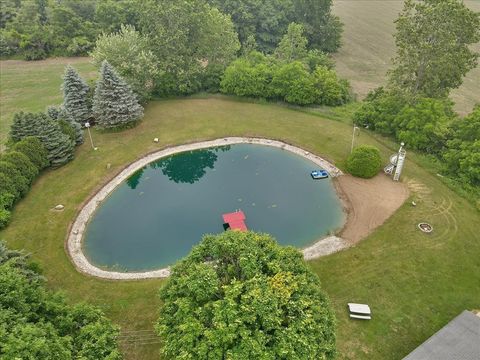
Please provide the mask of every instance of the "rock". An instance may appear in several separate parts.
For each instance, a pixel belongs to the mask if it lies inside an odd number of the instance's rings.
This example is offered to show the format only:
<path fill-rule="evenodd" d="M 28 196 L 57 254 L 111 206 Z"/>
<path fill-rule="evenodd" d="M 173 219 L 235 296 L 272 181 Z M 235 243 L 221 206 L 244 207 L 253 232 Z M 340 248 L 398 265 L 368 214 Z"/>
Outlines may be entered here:
<path fill-rule="evenodd" d="M 154 141 L 156 143 L 160 142 L 159 141 L 159 138 L 154 138 L 153 142 Z"/>
<path fill-rule="evenodd" d="M 111 163 L 107 163 L 106 168 L 109 169 L 111 168 Z"/>
<path fill-rule="evenodd" d="M 60 205 L 56 205 L 54 209 L 57 210 L 63 210 L 64 209 L 64 205 L 58 204 Z"/>

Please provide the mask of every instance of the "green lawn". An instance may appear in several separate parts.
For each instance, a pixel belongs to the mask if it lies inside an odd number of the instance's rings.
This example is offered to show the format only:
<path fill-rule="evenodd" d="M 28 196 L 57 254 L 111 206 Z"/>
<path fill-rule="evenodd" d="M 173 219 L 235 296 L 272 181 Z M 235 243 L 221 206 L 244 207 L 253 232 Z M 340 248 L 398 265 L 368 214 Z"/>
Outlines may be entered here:
<path fill-rule="evenodd" d="M 44 111 L 47 105 L 56 105 L 62 102 L 62 93 L 60 89 L 62 82 L 62 78 L 64 67 L 68 64 L 72 64 L 86 80 L 92 79 L 97 75 L 94 66 L 89 62 L 89 58 L 59 58 L 57 59 L 50 59 L 34 62 L 29 62 L 16 60 L 0 61 L 0 148 L 0 152 L 7 139 L 10 126 L 15 112 L 22 111 Z"/>
<path fill-rule="evenodd" d="M 27 249 L 42 267 L 51 288 L 64 291 L 72 301 L 87 301 L 101 306 L 112 319 L 125 331 L 150 330 L 157 315 L 158 302 L 156 294 L 162 280 L 136 281 L 106 281 L 82 275 L 75 271 L 64 249 L 67 230 L 85 200 L 127 164 L 147 153 L 169 145 L 227 136 L 261 136 L 280 139 L 331 159 L 341 166 L 350 148 L 351 126 L 346 122 L 335 121 L 272 104 L 256 104 L 235 101 L 224 97 L 211 97 L 156 101 L 147 106 L 143 122 L 136 128 L 119 133 L 92 133 L 99 150 L 94 153 L 87 142 L 78 149 L 75 160 L 58 170 L 45 172 L 36 182 L 27 197 L 18 204 L 13 214 L 12 224 L 0 235 L 11 247 Z M 338 319 L 338 345 L 341 359 L 400 359 L 461 311 L 479 307 L 480 284 L 480 237 L 477 230 L 480 215 L 468 202 L 445 187 L 438 178 L 416 165 L 414 155 L 409 152 L 404 181 L 409 183 L 418 206 L 404 205 L 388 222 L 355 248 L 311 262 L 312 266 L 319 275 L 333 303 Z M 132 343 L 123 345 L 128 359 L 158 359 L 159 343 L 145 345 Z M 370 303 L 374 318 L 369 322 L 349 321 L 345 304 L 350 301 Z M 384 144 L 391 144 L 385 140 L 379 142 L 363 131 L 358 143 L 376 144 L 386 157 L 391 151 Z M 432 235 L 422 235 L 415 227 L 420 220 L 431 222 L 436 229 Z M 60 203 L 65 205 L 65 212 L 52 212 L 51 208 Z M 161 140 L 159 144 L 152 143 L 155 136 Z"/>
<path fill-rule="evenodd" d="M 391 66 L 391 60 L 395 53 L 395 46 L 393 36 L 395 29 L 394 21 L 403 7 L 403 0 L 380 1 L 376 0 L 335 0 L 333 10 L 345 25 L 342 39 L 343 45 L 338 53 L 334 55 L 339 73 L 344 77 L 350 80 L 355 91 L 362 98 L 372 89 L 385 83 L 385 74 Z M 463 115 L 471 111 L 475 103 L 480 103 L 480 66 L 467 74 L 462 86 L 458 89 L 452 92 L 452 98 L 456 104 L 456 110 Z M 480 1 L 468 0 L 464 3 L 474 11 L 480 11 Z M 472 47 L 480 52 L 480 42 Z"/>

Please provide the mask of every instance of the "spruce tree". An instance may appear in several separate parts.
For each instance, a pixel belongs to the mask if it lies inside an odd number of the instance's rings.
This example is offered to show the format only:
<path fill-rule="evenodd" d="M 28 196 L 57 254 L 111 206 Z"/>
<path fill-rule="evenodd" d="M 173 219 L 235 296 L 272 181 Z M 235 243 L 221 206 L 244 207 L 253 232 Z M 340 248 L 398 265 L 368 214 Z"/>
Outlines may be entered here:
<path fill-rule="evenodd" d="M 48 159 L 51 166 L 56 167 L 64 164 L 73 159 L 74 147 L 74 141 L 67 135 L 63 133 L 59 124 L 50 118 L 44 113 L 27 113 L 21 112 L 14 115 L 14 121 L 11 128 L 11 139 L 15 142 L 19 141 L 28 136 L 33 136 L 38 138 L 42 143 L 48 153 Z"/>
<path fill-rule="evenodd" d="M 143 108 L 139 103 L 135 95 L 128 84 L 120 77 L 112 66 L 107 61 L 103 61 L 100 71 L 100 76 L 96 86 L 93 102 L 93 110 L 96 121 L 99 126 L 103 128 L 108 128 L 125 127 L 136 122 L 143 117 Z"/>
<path fill-rule="evenodd" d="M 73 140 L 75 141 L 76 145 L 80 145 L 84 142 L 83 131 L 81 126 L 78 122 L 74 121 L 72 117 L 70 117 L 63 106 L 48 106 L 47 109 L 47 114 L 52 120 L 60 122 L 60 123 L 65 122 L 70 126 L 73 133 Z M 68 133 L 64 131 L 64 133 Z"/>
<path fill-rule="evenodd" d="M 91 119 L 91 111 L 88 99 L 89 87 L 86 82 L 82 79 L 74 68 L 69 65 L 65 68 L 63 80 L 64 80 L 62 87 L 64 96 L 64 100 L 63 107 L 69 117 L 82 126 Z"/>

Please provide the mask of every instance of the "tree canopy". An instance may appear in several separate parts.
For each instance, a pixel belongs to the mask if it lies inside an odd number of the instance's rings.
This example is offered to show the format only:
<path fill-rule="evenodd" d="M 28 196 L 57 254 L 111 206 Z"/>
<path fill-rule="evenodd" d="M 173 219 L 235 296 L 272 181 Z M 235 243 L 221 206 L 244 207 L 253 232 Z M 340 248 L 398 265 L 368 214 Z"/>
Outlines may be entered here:
<path fill-rule="evenodd" d="M 403 10 L 396 22 L 397 30 L 395 37 L 397 52 L 394 62 L 394 67 L 390 73 L 390 83 L 411 96 L 420 96 L 434 98 L 446 97 L 452 89 L 459 88 L 466 73 L 476 66 L 479 54 L 472 50 L 469 46 L 480 41 L 480 14 L 473 11 L 466 7 L 462 0 L 424 0 L 418 1 L 406 0 Z"/>
<path fill-rule="evenodd" d="M 166 358 L 225 359 L 332 359 L 336 356 L 335 341 L 335 320 L 328 299 L 321 289 L 319 279 L 306 264 L 301 253 L 293 247 L 281 247 L 269 235 L 250 232 L 227 231 L 219 235 L 206 235 L 198 246 L 194 247 L 190 255 L 176 264 L 167 283 L 160 291 L 160 297 L 163 303 L 156 328 L 164 343 L 162 350 Z"/>

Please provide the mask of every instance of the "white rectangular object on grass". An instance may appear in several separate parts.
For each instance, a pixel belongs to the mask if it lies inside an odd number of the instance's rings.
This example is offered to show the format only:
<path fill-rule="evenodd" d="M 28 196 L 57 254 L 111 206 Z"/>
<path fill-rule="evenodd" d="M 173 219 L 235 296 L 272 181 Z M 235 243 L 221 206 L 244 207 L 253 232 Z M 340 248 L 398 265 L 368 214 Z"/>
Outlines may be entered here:
<path fill-rule="evenodd" d="M 365 304 L 349 303 L 348 302 L 349 311 L 352 313 L 360 314 L 365 315 L 371 315 L 371 311 L 369 306 Z"/>

